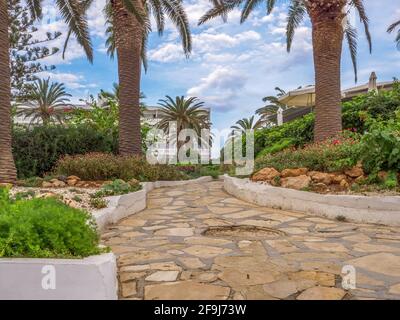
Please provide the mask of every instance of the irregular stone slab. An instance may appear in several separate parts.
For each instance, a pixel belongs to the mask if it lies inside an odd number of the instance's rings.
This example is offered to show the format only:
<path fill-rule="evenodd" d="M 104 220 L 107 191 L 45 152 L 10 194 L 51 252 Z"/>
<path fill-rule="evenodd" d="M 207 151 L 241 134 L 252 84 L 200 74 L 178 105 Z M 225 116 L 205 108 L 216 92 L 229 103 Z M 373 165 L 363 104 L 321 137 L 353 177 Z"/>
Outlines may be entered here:
<path fill-rule="evenodd" d="M 353 246 L 353 249 L 356 251 L 372 253 L 375 252 L 399 252 L 400 250 L 400 248 L 399 247 L 395 247 L 384 245 L 368 243 L 358 243 Z"/>
<path fill-rule="evenodd" d="M 246 225 L 264 227 L 270 227 L 275 226 L 281 223 L 279 221 L 269 220 L 254 220 L 248 219 L 250 220 L 245 220 L 241 222 L 241 224 Z"/>
<path fill-rule="evenodd" d="M 216 226 L 231 225 L 234 223 L 226 220 L 220 219 L 209 218 L 211 219 L 206 218 L 203 222 L 209 226 Z M 211 217 L 213 216 L 207 215 L 207 217 Z"/>
<path fill-rule="evenodd" d="M 300 263 L 300 265 L 301 269 L 305 270 L 316 271 L 321 271 L 329 273 L 332 273 L 336 275 L 340 275 L 341 274 L 342 266 L 341 264 L 332 262 L 324 261 L 307 261 Z"/>
<path fill-rule="evenodd" d="M 131 282 L 123 283 L 122 285 L 122 289 L 121 291 L 122 297 L 126 298 L 129 297 L 133 296 L 137 294 L 136 283 L 137 282 L 133 281 Z"/>
<path fill-rule="evenodd" d="M 166 283 L 164 284 L 148 285 L 145 288 L 144 298 L 150 300 L 226 300 L 230 293 L 230 288 L 214 285 L 201 283 L 193 281 L 182 281 L 180 282 Z"/>
<path fill-rule="evenodd" d="M 137 251 L 139 252 L 128 253 L 123 255 L 119 257 L 118 262 L 119 266 L 124 266 L 128 265 L 135 264 L 142 262 L 147 262 L 151 260 L 164 260 L 169 259 L 172 257 L 170 254 L 154 251 Z"/>
<path fill-rule="evenodd" d="M 219 246 L 226 245 L 232 243 L 232 241 L 230 240 L 216 238 L 202 237 L 189 237 L 191 238 L 186 238 L 184 239 L 185 243 L 192 244 L 198 244 L 215 246 Z"/>
<path fill-rule="evenodd" d="M 395 285 L 394 285 L 390 287 L 389 293 L 391 294 L 400 295 L 400 283 Z"/>
<path fill-rule="evenodd" d="M 244 210 L 246 211 L 241 211 L 236 213 L 224 215 L 225 218 L 234 219 L 239 219 L 251 217 L 259 215 L 263 213 L 262 211 L 252 210 Z"/>
<path fill-rule="evenodd" d="M 298 251 L 298 248 L 290 242 L 286 240 L 266 240 L 265 242 L 276 250 L 280 253 L 288 253 Z"/>
<path fill-rule="evenodd" d="M 238 211 L 243 210 L 243 208 L 227 207 L 209 206 L 207 206 L 208 210 L 216 214 L 223 214 L 236 212 Z"/>
<path fill-rule="evenodd" d="M 310 271 L 300 271 L 295 273 L 291 273 L 288 275 L 289 279 L 294 280 L 310 280 L 314 282 L 319 285 L 324 286 L 331 287 L 335 286 L 335 275 L 331 273 L 322 272 Z"/>
<path fill-rule="evenodd" d="M 227 283 L 230 287 L 235 288 L 243 288 L 256 285 L 261 285 L 275 281 L 280 273 L 274 272 L 261 272 L 248 270 L 248 271 L 242 269 L 238 269 L 233 266 L 231 268 L 227 268 L 222 271 L 218 276 L 218 278 Z"/>
<path fill-rule="evenodd" d="M 265 213 L 261 216 L 264 218 L 271 220 L 271 219 L 274 220 L 281 222 L 281 223 L 293 221 L 297 220 L 297 218 L 292 216 L 287 215 L 279 213 L 276 213 L 274 210 L 274 213 L 266 214 Z"/>
<path fill-rule="evenodd" d="M 139 219 L 135 217 L 133 218 L 131 218 L 125 219 L 119 222 L 119 225 L 124 226 L 136 227 L 140 227 L 145 225 L 147 221 L 145 220 Z"/>
<path fill-rule="evenodd" d="M 278 299 L 270 295 L 264 290 L 262 285 L 254 285 L 256 286 L 252 286 L 245 288 L 241 288 L 237 290 L 240 290 L 236 292 L 234 296 L 234 300 L 278 300 Z"/>
<path fill-rule="evenodd" d="M 217 247 L 201 245 L 196 245 L 182 250 L 191 255 L 197 256 L 203 258 L 212 258 L 216 256 L 226 254 L 231 252 L 232 250 L 230 249 Z"/>
<path fill-rule="evenodd" d="M 152 198 L 148 200 L 147 207 L 150 209 L 159 207 L 163 207 L 169 205 L 173 200 L 173 198 Z"/>
<path fill-rule="evenodd" d="M 343 290 L 338 288 L 318 287 L 314 287 L 306 290 L 300 294 L 297 298 L 297 300 L 340 300 L 345 296 L 346 292 Z"/>
<path fill-rule="evenodd" d="M 177 278 L 179 274 L 179 272 L 177 271 L 158 271 L 154 273 L 145 278 L 146 281 L 161 282 L 168 282 L 175 281 Z"/>
<path fill-rule="evenodd" d="M 379 253 L 358 258 L 347 261 L 346 264 L 353 265 L 360 268 L 373 272 L 395 277 L 400 277 L 400 257 L 389 253 Z"/>
<path fill-rule="evenodd" d="M 157 270 L 170 271 L 175 270 L 180 271 L 183 269 L 174 262 L 159 262 L 157 263 L 152 263 L 149 265 L 151 270 Z"/>
<path fill-rule="evenodd" d="M 344 240 L 354 242 L 363 243 L 371 241 L 371 238 L 364 234 L 356 234 L 354 235 L 346 236 L 342 238 Z"/>
<path fill-rule="evenodd" d="M 167 236 L 172 236 L 183 237 L 192 236 L 194 233 L 193 228 L 172 228 L 168 229 L 164 229 L 156 231 L 155 232 L 154 234 L 156 235 Z"/>
<path fill-rule="evenodd" d="M 129 232 L 125 232 L 121 234 L 121 236 L 129 238 L 134 238 L 144 236 L 147 234 L 145 233 L 144 233 L 136 231 L 131 231 Z"/>
<path fill-rule="evenodd" d="M 348 252 L 348 250 L 346 247 L 339 243 L 321 242 L 309 242 L 311 243 L 306 243 L 306 246 L 311 249 L 313 250 L 331 252 Z"/>
<path fill-rule="evenodd" d="M 309 232 L 306 228 L 292 227 L 288 227 L 286 228 L 282 228 L 278 229 L 288 234 L 294 235 L 298 235 L 305 234 Z"/>
<path fill-rule="evenodd" d="M 184 264 L 186 268 L 191 269 L 198 269 L 206 267 L 206 265 L 198 258 L 197 258 L 182 257 L 178 259 Z"/>
<path fill-rule="evenodd" d="M 316 285 L 316 282 L 311 280 L 301 280 L 295 281 L 283 279 L 267 284 L 263 286 L 264 291 L 275 298 L 284 299 L 300 291 L 307 289 Z"/>
<path fill-rule="evenodd" d="M 141 278 L 147 274 L 144 272 L 121 272 L 120 275 L 120 282 L 126 282 L 134 280 Z"/>

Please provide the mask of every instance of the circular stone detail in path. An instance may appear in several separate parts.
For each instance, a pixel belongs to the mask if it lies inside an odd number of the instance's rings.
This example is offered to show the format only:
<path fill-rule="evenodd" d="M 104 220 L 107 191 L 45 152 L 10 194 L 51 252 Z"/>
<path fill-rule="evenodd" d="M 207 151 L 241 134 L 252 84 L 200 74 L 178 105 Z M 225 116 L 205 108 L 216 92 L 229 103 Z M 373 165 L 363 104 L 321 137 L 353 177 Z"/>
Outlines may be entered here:
<path fill-rule="evenodd" d="M 247 225 L 237 225 L 233 226 L 217 226 L 206 229 L 203 233 L 204 236 L 217 237 L 236 238 L 248 240 L 255 239 L 262 239 L 280 236 L 285 236 L 286 234 L 282 231 L 275 229 L 264 227 L 255 226 Z"/>

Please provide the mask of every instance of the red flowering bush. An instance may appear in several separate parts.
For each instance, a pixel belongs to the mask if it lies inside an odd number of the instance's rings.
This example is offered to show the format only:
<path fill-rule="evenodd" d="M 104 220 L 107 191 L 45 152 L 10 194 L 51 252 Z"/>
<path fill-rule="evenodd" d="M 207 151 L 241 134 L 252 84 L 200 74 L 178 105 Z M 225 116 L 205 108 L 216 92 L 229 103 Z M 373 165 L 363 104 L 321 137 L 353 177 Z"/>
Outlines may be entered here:
<path fill-rule="evenodd" d="M 325 141 L 321 143 L 310 144 L 301 149 L 291 148 L 275 154 L 262 157 L 257 159 L 255 165 L 257 170 L 267 167 L 273 167 L 279 171 L 290 168 L 295 168 L 306 167 L 311 170 L 328 172 L 341 171 L 349 168 L 355 165 L 359 159 L 360 151 L 360 137 L 358 134 L 346 131 L 341 135 Z"/>

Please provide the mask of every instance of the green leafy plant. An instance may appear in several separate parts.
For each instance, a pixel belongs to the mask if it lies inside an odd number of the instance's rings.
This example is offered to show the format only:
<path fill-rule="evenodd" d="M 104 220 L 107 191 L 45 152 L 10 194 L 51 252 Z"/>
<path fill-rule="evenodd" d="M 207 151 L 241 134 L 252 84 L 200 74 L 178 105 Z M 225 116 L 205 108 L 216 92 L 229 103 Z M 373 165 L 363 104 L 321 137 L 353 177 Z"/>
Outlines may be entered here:
<path fill-rule="evenodd" d="M 97 197 L 94 197 L 90 199 L 90 203 L 91 207 L 92 207 L 96 209 L 102 209 L 107 207 L 107 201 L 105 199 Z"/>
<path fill-rule="evenodd" d="M 80 258 L 101 253 L 102 251 L 99 247 L 99 237 L 97 233 L 95 223 L 91 215 L 85 211 L 72 208 L 53 198 L 24 200 L 19 200 L 11 201 L 9 195 L 9 190 L 5 188 L 0 188 L 0 257 L 21 257 L 44 258 Z"/>
<path fill-rule="evenodd" d="M 382 122 L 370 119 L 370 131 L 364 135 L 361 141 L 361 158 L 365 170 L 369 173 L 375 174 L 382 170 L 391 171 L 400 171 L 400 111 L 396 113 L 396 117 L 385 122 Z"/>
<path fill-rule="evenodd" d="M 127 194 L 133 192 L 139 191 L 143 187 L 138 183 L 130 183 L 123 181 L 125 180 L 117 179 L 112 182 L 105 185 L 97 192 L 96 191 L 95 197 L 102 197 L 120 195 Z"/>

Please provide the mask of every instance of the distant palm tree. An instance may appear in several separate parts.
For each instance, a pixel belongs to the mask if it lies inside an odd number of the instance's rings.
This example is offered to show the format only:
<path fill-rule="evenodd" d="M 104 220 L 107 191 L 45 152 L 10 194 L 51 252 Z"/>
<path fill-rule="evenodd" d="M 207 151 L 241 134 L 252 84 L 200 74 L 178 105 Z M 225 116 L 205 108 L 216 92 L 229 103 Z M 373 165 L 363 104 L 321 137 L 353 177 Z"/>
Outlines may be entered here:
<path fill-rule="evenodd" d="M 398 28 L 398 32 L 396 38 L 397 46 L 400 51 L 400 20 L 396 22 L 389 26 L 388 31 L 390 33 L 391 33 L 396 29 Z"/>
<path fill-rule="evenodd" d="M 49 78 L 45 80 L 39 79 L 32 84 L 27 96 L 27 100 L 19 104 L 19 106 L 23 105 L 25 107 L 17 111 L 16 116 L 25 116 L 25 118 L 31 118 L 30 124 L 36 123 L 39 118 L 45 126 L 54 121 L 62 123 L 67 113 L 66 114 L 67 109 L 71 108 L 69 97 L 72 96 L 66 92 L 64 84 L 55 82 L 50 83 L 50 79 Z"/>
<path fill-rule="evenodd" d="M 236 125 L 231 126 L 231 129 L 233 129 L 233 134 L 245 134 L 247 130 L 255 130 L 261 127 L 263 123 L 260 120 L 256 121 L 255 120 L 254 116 L 253 116 L 249 118 L 244 118 L 236 122 Z"/>
<path fill-rule="evenodd" d="M 256 114 L 260 116 L 260 121 L 264 123 L 269 123 L 277 121 L 273 119 L 280 107 L 284 110 L 287 108 L 285 104 L 281 103 L 278 99 L 286 94 L 286 92 L 282 89 L 276 86 L 275 90 L 278 91 L 277 95 L 275 96 L 269 96 L 262 98 L 263 102 L 268 102 L 268 104 L 256 110 Z"/>
<path fill-rule="evenodd" d="M 200 138 L 201 136 L 201 129 L 210 129 L 211 125 L 209 121 L 209 115 L 208 111 L 204 109 L 204 102 L 202 102 L 196 97 L 185 98 L 184 96 L 178 96 L 174 99 L 167 95 L 165 99 L 161 99 L 159 103 L 160 107 L 161 120 L 156 126 L 168 134 L 170 128 L 169 127 L 170 122 L 176 122 L 177 138 L 183 129 L 193 129 Z M 178 141 L 177 145 L 178 151 L 185 141 Z"/>
<path fill-rule="evenodd" d="M 16 170 L 12 154 L 11 139 L 11 107 L 10 70 L 9 43 L 8 22 L 9 20 L 6 0 L 0 1 L 0 182 L 15 182 L 16 178 Z M 94 0 L 55 0 L 54 2 L 64 21 L 67 23 L 69 30 L 67 40 L 72 34 L 76 37 L 77 41 L 83 48 L 89 61 L 93 61 L 93 52 L 89 34 L 86 13 L 88 7 Z M 38 20 L 42 18 L 42 1 L 38 0 L 26 0 L 27 9 L 32 17 Z M 64 50 L 66 49 L 66 44 Z"/>
<path fill-rule="evenodd" d="M 358 11 L 361 21 L 364 27 L 370 50 L 372 52 L 371 36 L 369 30 L 369 22 L 363 0 L 290 0 L 288 8 L 289 12 L 287 22 L 287 51 L 291 50 L 295 31 L 301 24 L 307 14 L 311 18 L 315 76 L 316 96 L 314 137 L 316 141 L 321 141 L 335 135 L 342 130 L 341 103 L 341 59 L 344 37 L 348 41 L 356 79 L 357 81 L 357 63 L 356 59 L 357 49 L 357 31 L 350 23 L 348 17 L 348 7 L 353 7 Z M 226 18 L 228 13 L 238 8 L 242 10 L 240 22 L 245 22 L 251 13 L 261 4 L 267 8 L 267 14 L 271 13 L 278 1 L 274 0 L 211 0 L 213 7 L 200 18 L 199 24 L 202 24 L 216 17 Z"/>

